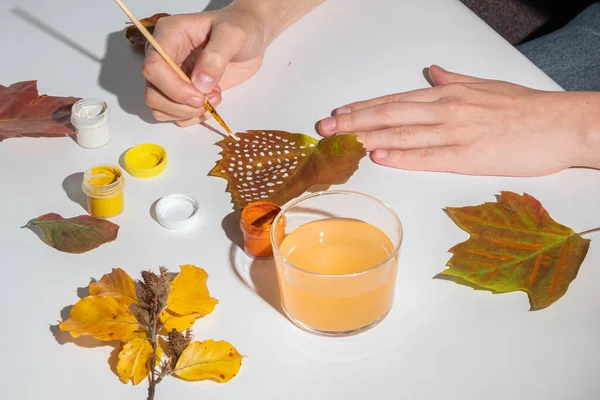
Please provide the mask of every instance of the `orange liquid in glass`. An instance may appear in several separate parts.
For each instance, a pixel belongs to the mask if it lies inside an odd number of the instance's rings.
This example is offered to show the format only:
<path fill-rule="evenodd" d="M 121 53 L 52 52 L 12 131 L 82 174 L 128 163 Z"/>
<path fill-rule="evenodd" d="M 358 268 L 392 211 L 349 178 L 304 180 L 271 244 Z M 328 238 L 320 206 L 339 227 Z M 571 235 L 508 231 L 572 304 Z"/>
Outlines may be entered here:
<path fill-rule="evenodd" d="M 373 225 L 354 219 L 331 218 L 314 221 L 299 227 L 286 236 L 279 247 L 280 252 L 287 260 L 277 260 L 279 282 L 283 305 L 289 314 L 299 322 L 317 330 L 336 332 L 356 330 L 370 325 L 382 319 L 389 311 L 393 302 L 397 265 L 397 255 L 387 261 L 394 249 L 394 245 L 385 233 Z M 302 271 L 288 264 L 298 266 Z"/>

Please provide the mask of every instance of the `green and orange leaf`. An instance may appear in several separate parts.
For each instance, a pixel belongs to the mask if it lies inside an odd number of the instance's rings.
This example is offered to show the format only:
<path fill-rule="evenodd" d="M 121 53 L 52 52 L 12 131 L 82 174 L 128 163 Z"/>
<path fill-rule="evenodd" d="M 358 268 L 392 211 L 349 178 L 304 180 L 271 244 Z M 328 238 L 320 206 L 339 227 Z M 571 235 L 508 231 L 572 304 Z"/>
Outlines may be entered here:
<path fill-rule="evenodd" d="M 589 248 L 590 240 L 583 238 L 571 229 L 554 221 L 538 200 L 527 194 L 521 195 L 511 192 L 502 192 L 498 202 L 459 208 L 447 208 L 448 214 L 459 227 L 470 234 L 470 239 L 453 247 L 449 250 L 453 255 L 447 264 L 448 268 L 441 274 L 457 277 L 478 287 L 501 293 L 516 291 L 523 291 L 528 294 L 532 309 L 541 309 L 553 304 L 565 294 L 571 282 L 575 279 Z"/>
<path fill-rule="evenodd" d="M 64 218 L 60 215 L 55 213 L 50 213 L 41 216 L 29 222 L 25 227 L 30 227 L 35 226 L 40 228 L 48 245 L 60 251 L 69 253 L 78 254 L 87 252 L 109 242 L 114 241 L 117 237 L 119 226 L 107 220 L 87 215 L 83 215 L 71 218 Z"/>

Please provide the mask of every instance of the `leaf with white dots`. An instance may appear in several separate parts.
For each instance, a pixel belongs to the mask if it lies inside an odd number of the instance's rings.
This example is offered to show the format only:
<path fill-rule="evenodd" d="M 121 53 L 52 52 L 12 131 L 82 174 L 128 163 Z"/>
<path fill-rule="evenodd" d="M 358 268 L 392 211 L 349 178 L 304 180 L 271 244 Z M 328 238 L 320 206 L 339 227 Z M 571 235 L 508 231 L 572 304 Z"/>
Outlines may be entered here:
<path fill-rule="evenodd" d="M 231 193 L 234 206 L 240 209 L 252 202 L 260 200 L 268 200 L 281 205 L 303 193 L 315 185 L 329 185 L 345 183 L 358 168 L 359 161 L 366 155 L 366 151 L 355 135 L 343 134 L 325 138 L 319 140 L 303 134 L 271 130 L 252 130 L 235 134 L 240 140 L 228 137 L 216 143 L 223 149 L 222 158 L 210 172 L 211 176 L 222 177 L 228 181 L 227 191 Z"/>

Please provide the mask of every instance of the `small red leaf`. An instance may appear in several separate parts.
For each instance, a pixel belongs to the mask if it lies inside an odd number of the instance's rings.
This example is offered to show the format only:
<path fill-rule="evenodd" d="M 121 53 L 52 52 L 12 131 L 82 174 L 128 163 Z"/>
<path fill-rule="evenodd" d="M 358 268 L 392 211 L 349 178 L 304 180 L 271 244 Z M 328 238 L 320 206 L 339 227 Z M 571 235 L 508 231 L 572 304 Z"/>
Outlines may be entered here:
<path fill-rule="evenodd" d="M 109 221 L 87 215 L 83 215 L 76 217 L 66 219 L 55 213 L 50 213 L 41 216 L 28 223 L 26 227 L 36 226 L 41 229 L 48 245 L 55 248 L 60 251 L 77 254 L 83 253 L 95 249 L 101 245 L 116 239 L 119 228 L 119 226 Z"/>
<path fill-rule="evenodd" d="M 49 137 L 62 136 L 75 133 L 70 124 L 71 107 L 80 99 L 73 97 L 55 97 L 38 94 L 37 81 L 22 81 L 7 87 L 0 85 L 0 141 L 6 138 L 22 136 L 35 137 Z"/>
<path fill-rule="evenodd" d="M 145 45 L 146 40 L 142 33 L 138 29 L 135 25 L 130 25 L 132 26 L 127 27 L 125 33 L 126 37 L 132 44 L 137 45 Z M 167 13 L 157 13 L 150 17 L 144 18 L 140 20 L 140 23 L 152 34 L 157 21 L 161 18 L 171 15 Z"/>

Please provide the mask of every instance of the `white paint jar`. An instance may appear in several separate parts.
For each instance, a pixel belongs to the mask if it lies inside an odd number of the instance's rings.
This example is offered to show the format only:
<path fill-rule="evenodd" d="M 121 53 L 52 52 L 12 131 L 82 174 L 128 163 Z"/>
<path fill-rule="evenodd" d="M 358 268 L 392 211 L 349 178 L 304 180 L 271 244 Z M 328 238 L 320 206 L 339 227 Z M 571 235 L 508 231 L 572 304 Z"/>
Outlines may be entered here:
<path fill-rule="evenodd" d="M 75 127 L 77 143 L 84 148 L 91 149 L 101 147 L 105 145 L 110 141 L 109 118 L 109 112 L 107 103 L 101 99 L 91 98 L 80 100 L 73 105 L 70 118 L 71 124 Z"/>

